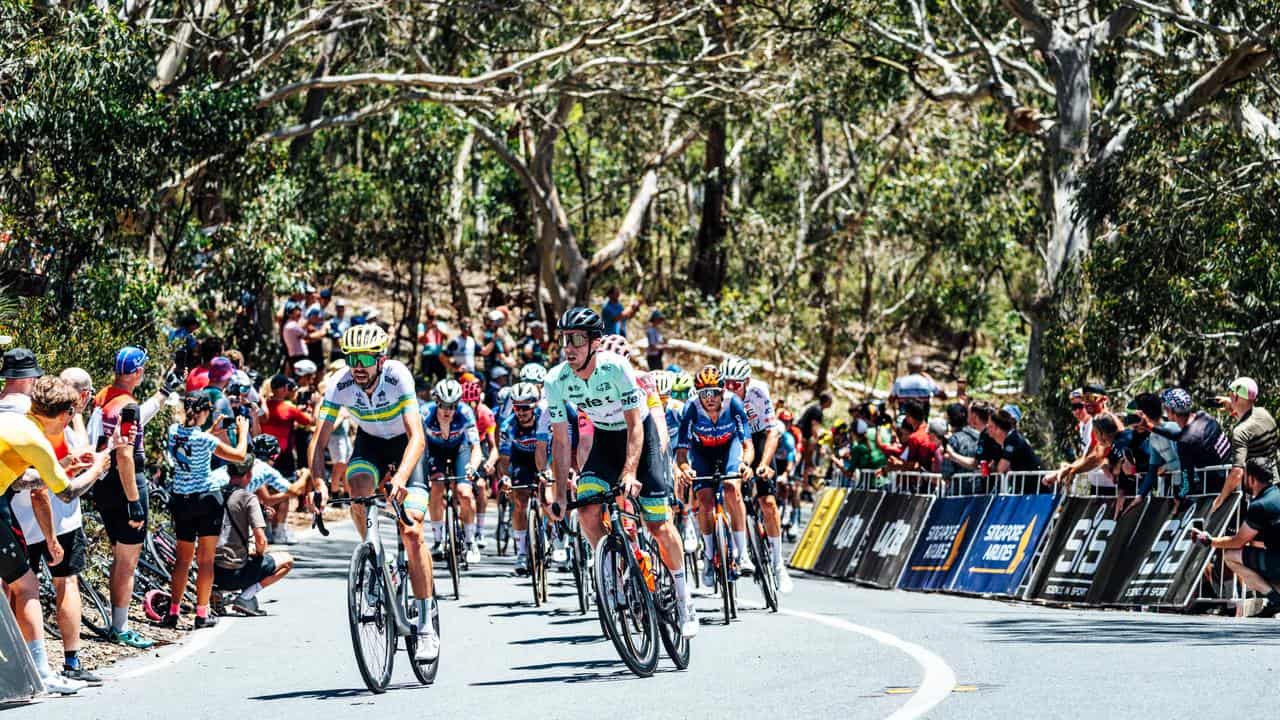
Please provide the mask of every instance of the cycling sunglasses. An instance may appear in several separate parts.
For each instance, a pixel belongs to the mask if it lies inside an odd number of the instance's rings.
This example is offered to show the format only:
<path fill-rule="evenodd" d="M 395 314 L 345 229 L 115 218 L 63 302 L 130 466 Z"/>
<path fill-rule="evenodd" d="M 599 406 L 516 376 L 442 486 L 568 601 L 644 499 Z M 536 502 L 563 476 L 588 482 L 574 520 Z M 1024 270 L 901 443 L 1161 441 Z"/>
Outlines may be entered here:
<path fill-rule="evenodd" d="M 579 348 L 584 347 L 590 344 L 592 338 L 587 333 L 565 333 L 563 337 L 566 344 L 572 347 Z"/>
<path fill-rule="evenodd" d="M 450 403 L 438 402 L 437 405 L 437 409 L 441 410 L 452 411 L 456 409 L 458 404 L 457 402 Z"/>
<path fill-rule="evenodd" d="M 348 367 L 368 368 L 376 365 L 378 360 L 378 356 L 364 353 L 354 353 L 345 355 L 345 360 Z"/>
<path fill-rule="evenodd" d="M 723 393 L 723 388 L 704 388 L 697 390 L 697 393 L 700 398 L 708 399 L 721 397 Z"/>
<path fill-rule="evenodd" d="M 533 405 L 513 405 L 515 412 L 529 412 L 533 411 L 534 407 Z"/>

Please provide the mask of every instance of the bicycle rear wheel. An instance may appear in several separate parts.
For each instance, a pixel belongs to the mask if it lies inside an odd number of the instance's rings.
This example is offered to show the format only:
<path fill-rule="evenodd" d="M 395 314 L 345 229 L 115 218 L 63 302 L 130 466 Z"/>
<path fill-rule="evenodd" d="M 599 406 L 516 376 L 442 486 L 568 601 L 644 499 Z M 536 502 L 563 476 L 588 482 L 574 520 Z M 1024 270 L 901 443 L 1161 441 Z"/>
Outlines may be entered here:
<path fill-rule="evenodd" d="M 82 624 L 101 639 L 109 639 L 111 635 L 111 615 L 109 603 L 97 589 L 95 585 L 82 575 L 77 579 L 82 598 Z"/>
<path fill-rule="evenodd" d="M 657 664 L 659 633 L 653 596 L 648 590 L 640 571 L 627 557 L 628 548 L 615 537 L 609 536 L 601 539 L 596 556 L 596 586 L 600 617 L 620 657 L 633 673 L 642 677 L 652 676 Z"/>
<path fill-rule="evenodd" d="M 666 652 L 678 669 L 686 669 L 690 663 L 691 643 L 682 633 L 681 628 L 679 604 L 684 602 L 684 598 L 677 596 L 672 574 L 661 559 L 661 554 L 656 542 L 651 541 L 646 544 L 656 564 L 655 570 L 657 578 L 655 603 L 657 608 L 659 627 Z"/>
<path fill-rule="evenodd" d="M 545 546 L 536 508 L 535 502 L 532 498 L 527 505 L 526 514 L 526 520 L 528 531 L 528 549 L 527 558 L 529 574 L 535 607 L 540 607 L 544 599 L 541 592 L 542 584 L 540 578 L 540 574 L 545 572 L 543 557 Z"/>
<path fill-rule="evenodd" d="M 371 692 L 379 694 L 385 692 L 391 677 L 397 640 L 388 605 L 390 597 L 373 548 L 367 544 L 362 544 L 353 551 L 348 578 L 348 603 L 350 631 L 358 668 L 366 685 Z"/>
<path fill-rule="evenodd" d="M 590 608 L 590 590 L 591 581 L 589 575 L 590 556 L 587 542 L 580 528 L 575 527 L 573 537 L 572 549 L 573 555 L 572 569 L 574 577 L 580 613 L 585 615 Z"/>
<path fill-rule="evenodd" d="M 453 586 L 453 600 L 460 600 L 460 559 L 458 550 L 459 540 L 457 529 L 456 508 L 451 500 L 446 506 L 445 539 L 445 558 Z"/>
<path fill-rule="evenodd" d="M 729 572 L 729 552 L 727 528 L 723 519 L 717 518 L 713 540 L 714 544 L 715 574 L 717 589 L 721 596 L 725 626 L 731 622 L 732 617 L 730 579 Z"/>
<path fill-rule="evenodd" d="M 404 638 L 412 672 L 421 684 L 428 685 L 433 683 L 438 672 L 440 659 L 438 655 L 434 661 L 424 663 L 416 660 L 417 644 L 417 636 L 412 632 Z M 407 572 L 407 566 L 401 566 L 400 570 L 402 581 L 397 593 L 398 599 L 404 609 L 405 617 L 413 628 L 417 627 L 417 621 L 419 612 L 418 603 L 408 592 L 409 582 Z M 436 615 L 431 618 L 437 638 L 439 636 L 439 617 Z"/>
<path fill-rule="evenodd" d="M 754 578 L 760 588 L 766 605 L 771 612 L 778 612 L 779 604 L 776 569 L 777 558 L 773 558 L 768 539 L 764 534 L 763 527 L 758 521 L 752 518 L 750 522 L 748 545 L 755 565 L 757 569 Z"/>
<path fill-rule="evenodd" d="M 511 524 L 512 504 L 506 493 L 500 493 L 498 499 L 498 520 L 495 537 L 498 556 L 504 556 L 510 544 L 512 533 Z"/>

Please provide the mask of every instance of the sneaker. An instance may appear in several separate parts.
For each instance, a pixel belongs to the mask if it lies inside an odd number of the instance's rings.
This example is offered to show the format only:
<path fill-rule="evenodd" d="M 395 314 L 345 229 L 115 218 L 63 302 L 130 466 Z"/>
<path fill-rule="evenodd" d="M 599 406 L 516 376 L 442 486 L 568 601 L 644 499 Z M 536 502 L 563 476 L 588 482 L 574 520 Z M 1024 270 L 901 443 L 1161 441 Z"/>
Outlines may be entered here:
<path fill-rule="evenodd" d="M 88 684 L 84 682 L 52 673 L 47 674 L 49 675 L 41 677 L 47 693 L 61 695 L 69 695 L 74 694 L 88 686 Z"/>
<path fill-rule="evenodd" d="M 685 524 L 685 530 L 683 540 L 683 547 L 686 552 L 696 552 L 698 548 L 698 537 L 694 527 L 694 523 L 690 521 Z"/>
<path fill-rule="evenodd" d="M 431 628 L 424 628 L 418 632 L 417 639 L 417 646 L 414 658 L 418 663 L 430 663 L 435 661 L 439 657 L 440 643 L 438 635 Z"/>
<path fill-rule="evenodd" d="M 478 528 L 475 539 L 475 546 L 481 550 L 486 549 L 487 545 L 486 541 L 482 532 Z"/>
<path fill-rule="evenodd" d="M 794 590 L 793 582 L 786 568 L 782 566 L 779 566 L 775 575 L 779 591 L 783 594 L 789 594 Z"/>
<path fill-rule="evenodd" d="M 220 619 L 215 615 L 207 615 L 209 616 L 201 617 L 197 616 L 194 622 L 194 628 L 196 629 L 211 628 L 217 625 Z"/>
<path fill-rule="evenodd" d="M 714 588 L 716 585 L 716 572 L 711 560 L 704 560 L 702 571 L 702 586 L 708 588 Z"/>
<path fill-rule="evenodd" d="M 91 672 L 81 667 L 74 668 L 74 669 L 64 666 L 61 675 L 65 678 L 85 683 L 90 686 L 99 686 L 103 684 L 103 680 Z"/>
<path fill-rule="evenodd" d="M 438 561 L 443 561 L 444 558 L 443 545 L 442 541 L 435 541 L 432 545 L 430 551 L 433 560 Z"/>
<path fill-rule="evenodd" d="M 562 547 L 558 547 L 553 550 L 551 557 L 552 561 L 563 566 L 568 560 L 568 552 Z"/>
<path fill-rule="evenodd" d="M 467 547 L 465 555 L 465 561 L 468 563 L 476 563 L 480 561 L 481 557 L 479 550 L 476 548 L 475 543 L 470 543 Z"/>
<path fill-rule="evenodd" d="M 1280 614 L 1280 604 L 1272 601 L 1267 601 L 1265 605 L 1255 614 L 1251 617 L 1260 618 L 1273 618 L 1278 614 Z"/>
<path fill-rule="evenodd" d="M 698 633 L 700 626 L 697 616 L 696 609 L 691 599 L 686 602 L 679 604 L 679 615 L 681 635 L 687 639 L 695 637 Z"/>
<path fill-rule="evenodd" d="M 167 614 L 164 619 L 159 622 L 158 625 L 164 628 L 175 629 L 178 627 L 179 615 L 175 614 Z"/>
<path fill-rule="evenodd" d="M 737 566 L 739 574 L 745 576 L 750 576 L 755 572 L 755 568 L 751 561 L 750 556 L 744 553 L 737 561 Z"/>
<path fill-rule="evenodd" d="M 142 636 L 135 631 L 131 629 L 122 632 L 112 629 L 110 639 L 111 642 L 124 645 L 138 649 L 148 649 L 155 645 L 153 641 Z"/>
<path fill-rule="evenodd" d="M 529 575 L 527 554 L 521 553 L 515 557 L 515 572 L 517 576 L 524 577 Z"/>
<path fill-rule="evenodd" d="M 239 612 L 251 616 L 261 616 L 266 614 L 260 610 L 257 598 L 246 598 L 239 595 L 232 601 L 232 607 Z"/>

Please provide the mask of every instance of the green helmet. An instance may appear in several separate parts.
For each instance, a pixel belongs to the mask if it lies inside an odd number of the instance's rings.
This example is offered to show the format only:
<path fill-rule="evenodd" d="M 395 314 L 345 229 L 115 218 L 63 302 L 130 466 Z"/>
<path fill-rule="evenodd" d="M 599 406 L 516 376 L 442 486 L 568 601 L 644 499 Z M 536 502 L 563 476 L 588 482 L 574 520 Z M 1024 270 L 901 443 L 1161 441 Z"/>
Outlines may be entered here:
<path fill-rule="evenodd" d="M 687 372 L 682 371 L 676 374 L 671 386 L 671 396 L 679 400 L 686 400 L 693 387 L 694 384 L 692 375 Z"/>

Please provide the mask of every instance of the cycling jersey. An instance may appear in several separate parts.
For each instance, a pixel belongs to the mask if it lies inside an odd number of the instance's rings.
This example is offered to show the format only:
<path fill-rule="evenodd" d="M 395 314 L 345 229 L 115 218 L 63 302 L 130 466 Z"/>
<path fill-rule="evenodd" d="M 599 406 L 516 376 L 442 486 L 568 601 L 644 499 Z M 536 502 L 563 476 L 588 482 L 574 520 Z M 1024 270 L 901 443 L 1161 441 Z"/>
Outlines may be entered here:
<path fill-rule="evenodd" d="M 534 408 L 534 415 L 529 426 L 523 428 L 514 416 L 509 418 L 503 423 L 500 435 L 500 455 L 511 459 L 507 470 L 514 486 L 533 485 L 537 471 L 537 444 L 541 442 L 550 444 L 547 429 L 548 425 L 544 420 L 546 413 L 542 406 Z"/>
<path fill-rule="evenodd" d="M 185 495 L 203 493 L 216 489 L 211 480 L 211 463 L 218 441 L 214 436 L 197 427 L 174 424 L 169 427 L 167 435 L 167 447 L 174 464 L 174 471 L 172 481 L 172 493 Z"/>
<path fill-rule="evenodd" d="M 697 476 L 708 476 L 720 472 L 731 475 L 738 473 L 744 443 L 747 438 L 747 414 L 736 394 L 726 393 L 719 416 L 712 420 L 700 400 L 692 400 L 686 405 L 681 420 L 677 447 L 688 450 L 691 464 Z M 704 482 L 695 483 L 695 488 L 704 486 Z"/>
<path fill-rule="evenodd" d="M 752 435 L 765 432 L 773 428 L 775 420 L 774 410 L 772 404 L 767 385 L 755 379 L 748 381 L 745 393 L 744 405 L 748 419 L 748 429 Z"/>
<path fill-rule="evenodd" d="M 629 410 L 640 410 L 642 420 L 648 416 L 647 396 L 638 385 L 635 371 L 628 361 L 613 353 L 600 351 L 595 354 L 595 368 L 588 380 L 582 380 L 567 363 L 560 363 L 549 371 L 545 386 L 551 424 L 567 423 L 564 403 L 570 403 L 589 419 L 594 429 L 610 431 L 624 430 L 627 426 L 624 413 Z"/>
<path fill-rule="evenodd" d="M 456 449 L 465 443 L 469 445 L 479 444 L 476 419 L 470 407 L 462 403 L 457 406 L 448 428 L 442 428 L 438 416 L 436 402 L 422 404 L 421 413 L 428 450 L 445 449 Z"/>
<path fill-rule="evenodd" d="M 339 410 L 345 406 L 362 433 L 385 439 L 405 435 L 405 428 L 403 418 L 410 408 L 415 407 L 417 402 L 412 374 L 404 364 L 395 360 L 386 360 L 371 396 L 352 379 L 350 368 L 341 371 L 327 389 L 319 411 L 319 421 L 337 422 Z"/>
<path fill-rule="evenodd" d="M 496 444 L 496 432 L 498 425 L 498 420 L 488 406 L 482 403 L 477 403 L 473 409 L 477 434 L 480 441 L 484 443 L 492 443 Z"/>
<path fill-rule="evenodd" d="M 788 432 L 779 424 L 775 426 L 778 432 L 779 439 L 777 445 L 774 455 L 773 460 L 775 470 L 782 471 L 788 466 L 796 462 L 797 456 L 795 440 L 792 434 Z"/>
<path fill-rule="evenodd" d="M 665 406 L 665 417 L 669 439 L 669 448 L 673 454 L 676 447 L 681 417 L 686 404 L 673 398 L 668 400 Z"/>

